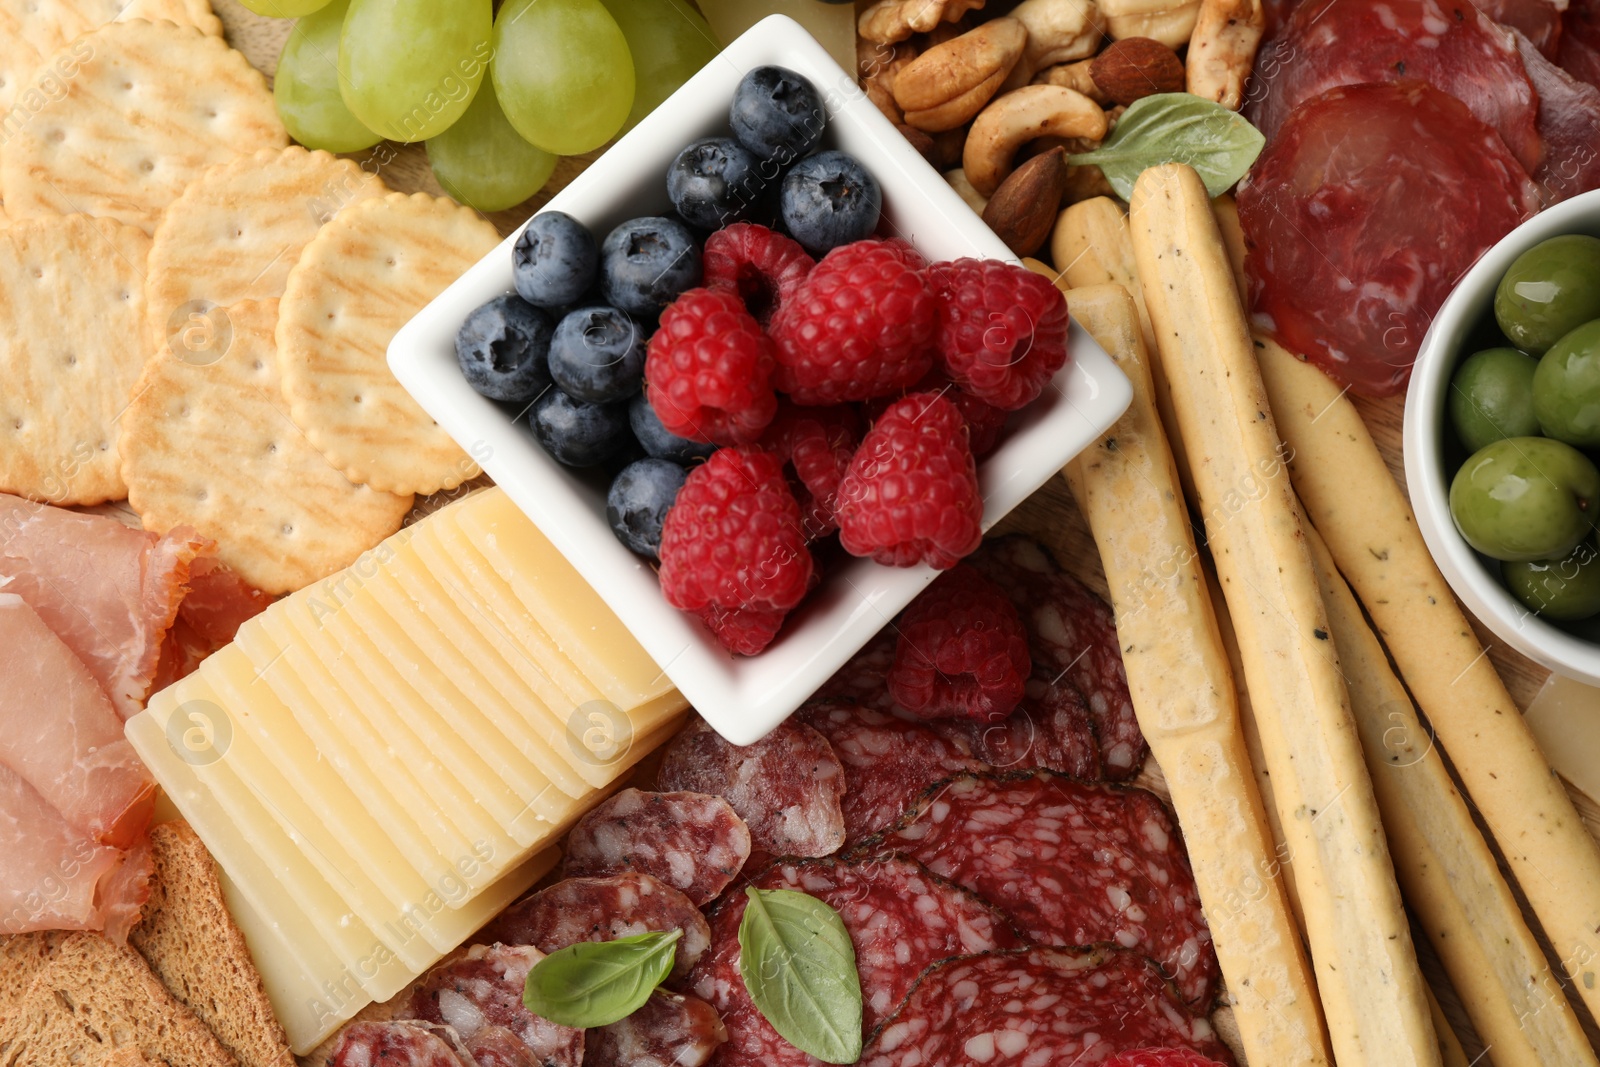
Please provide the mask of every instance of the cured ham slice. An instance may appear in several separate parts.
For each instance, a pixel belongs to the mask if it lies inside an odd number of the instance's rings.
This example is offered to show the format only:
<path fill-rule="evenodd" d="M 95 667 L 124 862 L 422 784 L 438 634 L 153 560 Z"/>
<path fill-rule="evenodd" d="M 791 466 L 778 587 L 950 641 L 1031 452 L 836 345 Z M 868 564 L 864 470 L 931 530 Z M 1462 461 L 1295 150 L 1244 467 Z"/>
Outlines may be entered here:
<path fill-rule="evenodd" d="M 1331 376 L 1367 396 L 1386 396 L 1403 389 L 1429 322 L 1461 274 L 1488 248 L 1539 207 L 1536 190 L 1498 135 L 1457 100 L 1420 81 L 1338 87 L 1297 107 L 1242 183 L 1236 198 L 1248 251 L 1246 269 L 1256 321 L 1290 349 L 1309 358 Z"/>
<path fill-rule="evenodd" d="M 183 526 L 164 537 L 125 526 L 114 519 L 77 513 L 0 494 L 0 587 L 22 597 L 79 658 L 105 690 L 118 714 L 125 720 L 141 710 L 157 671 L 163 638 L 171 626 L 187 589 L 192 561 L 210 549 L 210 542 Z"/>
<path fill-rule="evenodd" d="M 1537 171 L 1544 156 L 1538 125 L 1538 99 L 1511 33 L 1484 16 L 1469 0 L 1309 0 L 1295 8 L 1282 34 L 1261 49 L 1244 113 L 1271 141 L 1297 106 L 1337 86 L 1418 79 L 1461 101 L 1479 120 L 1494 128 L 1529 175 Z"/>
<path fill-rule="evenodd" d="M 1517 33 L 1518 44 L 1528 73 L 1539 95 L 1539 128 L 1545 142 L 1546 151 L 1543 163 L 1533 176 L 1546 206 L 1600 186 L 1600 88 L 1580 80 L 1547 59 L 1528 38 Z"/>
<path fill-rule="evenodd" d="M 274 598 L 248 584 L 228 566 L 212 556 L 199 556 L 190 564 L 188 592 L 179 606 L 177 622 L 185 625 L 196 641 L 206 646 L 207 655 L 232 641 L 241 625 L 270 606 Z"/>
<path fill-rule="evenodd" d="M 1562 69 L 1580 81 L 1600 88 L 1600 0 L 1573 0 L 1563 18 L 1563 30 L 1556 60 Z"/>
<path fill-rule="evenodd" d="M 153 868 L 148 850 L 142 846 L 128 852 L 96 844 L 75 828 L 20 776 L 0 764 L 0 888 L 0 936 L 47 930 L 104 930 L 109 938 L 121 944 L 136 921 L 149 892 L 148 885 Z"/>
<path fill-rule="evenodd" d="M 27 782 L 70 826 L 94 842 L 124 849 L 130 847 L 147 828 L 154 802 L 154 783 L 123 734 L 122 723 L 94 676 L 19 595 L 0 593 L 0 675 L 6 682 L 0 693 L 0 762 Z"/>

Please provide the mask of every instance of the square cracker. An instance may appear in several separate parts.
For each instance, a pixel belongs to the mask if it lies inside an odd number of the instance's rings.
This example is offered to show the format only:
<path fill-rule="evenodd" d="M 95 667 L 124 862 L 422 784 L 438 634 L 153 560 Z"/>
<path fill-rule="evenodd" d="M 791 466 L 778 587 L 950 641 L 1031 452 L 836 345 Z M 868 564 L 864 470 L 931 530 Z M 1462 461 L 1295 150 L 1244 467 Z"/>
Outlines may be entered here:
<path fill-rule="evenodd" d="M 114 221 L 76 216 L 13 221 L 0 232 L 0 370 L 0 490 L 58 505 L 85 505 L 120 499 L 125 495 L 117 453 L 118 420 L 143 367 L 143 275 L 150 242 L 141 230 Z"/>
<path fill-rule="evenodd" d="M 496 229 L 470 209 L 426 194 L 396 194 L 355 204 L 327 224 L 307 247 L 290 275 L 280 311 L 277 339 L 284 391 L 294 420 L 329 461 L 354 481 L 386 492 L 428 494 L 452 488 L 478 475 L 478 467 L 401 386 L 387 367 L 387 347 L 397 331 L 441 291 L 500 243 Z"/>
<path fill-rule="evenodd" d="M 278 151 L 266 150 L 211 168 L 170 205 L 156 228 L 146 278 L 146 314 L 153 351 L 161 351 L 170 328 L 193 310 L 282 297 L 290 270 L 321 226 L 346 206 L 388 192 L 381 180 L 354 163 L 323 152 L 293 146 Z"/>
<path fill-rule="evenodd" d="M 32 84 L 51 58 L 77 38 L 109 22 L 133 19 L 164 20 L 195 27 L 210 36 L 221 36 L 224 28 L 207 0 L 0 0 L 0 116 L 9 111 L 25 88 Z"/>
<path fill-rule="evenodd" d="M 312 446 L 289 416 L 280 385 L 274 338 L 279 302 L 267 300 L 214 309 L 175 336 L 173 343 L 149 361 L 122 421 L 122 468 L 130 504 L 149 529 L 163 532 L 185 523 L 218 543 L 218 557 L 252 585 L 272 594 L 288 593 L 338 571 L 400 527 L 413 499 L 353 484 Z"/>
<path fill-rule="evenodd" d="M 165 21 L 112 22 L 80 38 L 55 55 L 5 119 L 0 138 L 0 181 L 11 220 L 77 212 L 118 219 L 152 232 L 162 211 L 209 167 L 264 148 L 285 148 L 289 140 L 263 76 L 220 38 Z"/>

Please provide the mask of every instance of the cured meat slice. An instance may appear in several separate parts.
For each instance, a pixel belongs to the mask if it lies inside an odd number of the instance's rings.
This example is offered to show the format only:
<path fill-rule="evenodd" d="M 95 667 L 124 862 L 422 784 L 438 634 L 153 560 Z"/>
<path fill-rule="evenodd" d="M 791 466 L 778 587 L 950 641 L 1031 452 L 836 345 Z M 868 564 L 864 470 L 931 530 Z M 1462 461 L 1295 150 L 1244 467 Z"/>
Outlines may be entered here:
<path fill-rule="evenodd" d="M 751 883 L 755 888 L 799 890 L 826 902 L 838 912 L 854 944 L 862 990 L 864 1035 L 870 1035 L 899 1004 L 924 968 L 941 959 L 1016 945 L 1020 940 L 994 909 L 971 894 L 932 875 L 919 864 L 897 857 L 881 859 L 815 860 L 778 864 Z M 692 974 L 687 987 L 721 1011 L 730 1038 L 714 1060 L 718 1064 L 769 1067 L 815 1067 L 821 1062 L 789 1044 L 768 1024 L 750 998 L 739 970 L 738 929 L 749 899 L 742 893 L 727 897 L 713 915 L 713 946 Z"/>
<path fill-rule="evenodd" d="M 1481 14 L 1469 0 L 1307 0 L 1294 9 L 1283 34 L 1261 49 L 1245 113 L 1272 142 L 1296 107 L 1334 87 L 1412 79 L 1423 81 L 1462 102 L 1479 120 L 1494 128 L 1527 173 L 1536 171 L 1544 155 L 1537 125 L 1537 98 L 1510 33 Z M 1409 187 L 1410 196 L 1427 185 Z"/>
<path fill-rule="evenodd" d="M 331 1067 L 475 1067 L 472 1057 L 447 1028 L 415 1021 L 356 1022 L 343 1028 L 329 1060 Z"/>
<path fill-rule="evenodd" d="M 1103 776 L 1114 781 L 1135 777 L 1149 751 L 1134 713 L 1112 611 L 1107 604 L 1059 567 L 1043 547 L 1026 537 L 1016 535 L 988 540 L 968 561 L 1009 594 L 1025 621 L 1035 668 L 1029 696 L 1037 720 L 1062 714 L 1055 680 L 1065 678 L 1085 697 L 1098 742 Z M 1042 730 L 1046 736 L 1055 736 L 1055 730 Z"/>
<path fill-rule="evenodd" d="M 549 1067 L 579 1067 L 584 1058 L 585 1031 L 549 1022 L 527 1010 L 522 999 L 528 973 L 546 954 L 530 945 L 472 945 L 465 956 L 433 968 L 419 981 L 408 1004 L 408 1017 L 452 1027 L 480 1067 L 520 1067 L 524 1063 Z"/>
<path fill-rule="evenodd" d="M 97 844 L 72 826 L 21 777 L 0 764 L 0 852 L 6 859 L 0 866 L 0 936 L 49 930 L 98 930 L 120 945 L 135 924 L 148 895 L 153 865 L 147 848 L 142 844 L 127 852 Z"/>
<path fill-rule="evenodd" d="M 0 592 L 0 676 L 6 680 L 0 699 L 0 762 L 29 783 L 74 828 L 95 842 L 126 850 L 142 836 L 150 820 L 155 800 L 155 784 L 123 734 L 122 723 L 100 686 L 84 665 L 20 596 Z"/>
<path fill-rule="evenodd" d="M 1563 18 L 1563 27 L 1557 59 L 1558 64 L 1575 78 L 1588 84 L 1600 87 L 1600 0 L 1572 0 Z"/>
<path fill-rule="evenodd" d="M 727 1030 L 715 1009 L 701 998 L 657 990 L 634 1014 L 616 1023 L 588 1031 L 584 1067 L 703 1067 L 727 1038 Z"/>
<path fill-rule="evenodd" d="M 67 511 L 0 493 L 0 582 L 7 592 L 20 595 L 80 659 L 105 690 L 117 712 L 125 720 L 141 710 L 158 666 L 162 641 L 185 595 L 192 560 L 210 550 L 211 543 L 184 526 L 162 537 L 126 526 L 112 518 Z"/>
<path fill-rule="evenodd" d="M 1563 14 L 1568 8 L 1567 0 L 1485 0 L 1477 5 L 1485 16 L 1508 29 L 1513 29 L 1524 35 L 1544 57 L 1554 60 L 1559 53 L 1563 26 Z M 1535 90 L 1542 92 L 1535 81 Z"/>
<path fill-rule="evenodd" d="M 1223 1065 L 1235 1062 L 1204 1016 L 1190 1012 L 1177 1002 L 1148 961 L 1132 953 L 1106 949 L 1077 954 L 1046 949 L 1028 949 L 953 960 L 936 966 L 923 976 L 903 1006 L 864 1052 L 860 1067 L 1007 1067 L 1099 1064 L 1119 1052 L 1137 1048 L 1168 1047 L 1190 1048 Z"/>
<path fill-rule="evenodd" d="M 754 849 L 775 856 L 817 857 L 832 854 L 842 846 L 846 837 L 841 801 L 845 786 L 844 769 L 825 738 L 810 727 L 789 720 L 754 744 L 738 748 L 720 737 L 703 720 L 695 719 L 668 747 L 657 776 L 662 791 L 688 791 L 723 796 L 748 825 Z"/>
<path fill-rule="evenodd" d="M 1528 73 L 1539 94 L 1539 126 L 1546 145 L 1545 159 L 1534 177 L 1546 206 L 1600 186 L 1600 89 L 1577 79 L 1543 56 L 1528 38 L 1518 33 L 1517 40 Z"/>
<path fill-rule="evenodd" d="M 709 929 L 706 919 L 685 895 L 646 873 L 632 872 L 600 878 L 566 878 L 512 905 L 483 931 L 481 938 L 516 945 L 531 945 L 548 954 L 576 943 L 609 941 L 628 936 L 682 929 L 683 935 L 678 943 L 673 975 L 683 976 L 694 966 L 709 945 Z"/>
<path fill-rule="evenodd" d="M 1187 1002 L 1208 1008 L 1219 970 L 1187 856 L 1175 822 L 1155 795 L 1128 787 L 1078 782 L 1047 771 L 1016 774 L 963 776 L 935 788 L 904 821 L 873 846 L 883 851 L 903 853 L 997 906 L 1032 940 L 1044 945 L 1071 946 L 1104 941 L 1140 951 L 1156 960 Z"/>
<path fill-rule="evenodd" d="M 1478 121 L 1460 102 L 1425 84 L 1414 82 L 1336 88 L 1299 106 L 1268 146 L 1238 189 L 1237 203 L 1248 252 L 1246 269 L 1255 321 L 1287 346 L 1360 394 L 1383 397 L 1403 389 L 1429 323 L 1459 277 L 1484 251 L 1538 208 L 1537 192 L 1493 129 Z"/>
<path fill-rule="evenodd" d="M 740 872 L 751 853 L 750 829 L 726 800 L 709 794 L 688 792 L 656 793 L 627 788 L 589 812 L 573 829 L 567 838 L 564 873 L 569 877 L 593 877 L 635 871 L 651 875 L 682 892 L 697 906 L 714 900 Z"/>
<path fill-rule="evenodd" d="M 272 604 L 274 598 L 248 584 L 234 571 L 215 557 L 199 556 L 190 565 L 188 590 L 178 608 L 178 620 L 187 624 L 194 634 L 214 651 L 233 641 L 239 627 Z"/>
<path fill-rule="evenodd" d="M 850 703 L 831 703 L 806 707 L 798 717 L 826 737 L 844 767 L 846 785 L 842 803 L 848 843 L 853 844 L 892 825 L 929 785 L 957 774 L 984 769 L 985 765 L 973 757 L 971 743 L 959 734 L 942 735 L 928 726 Z"/>

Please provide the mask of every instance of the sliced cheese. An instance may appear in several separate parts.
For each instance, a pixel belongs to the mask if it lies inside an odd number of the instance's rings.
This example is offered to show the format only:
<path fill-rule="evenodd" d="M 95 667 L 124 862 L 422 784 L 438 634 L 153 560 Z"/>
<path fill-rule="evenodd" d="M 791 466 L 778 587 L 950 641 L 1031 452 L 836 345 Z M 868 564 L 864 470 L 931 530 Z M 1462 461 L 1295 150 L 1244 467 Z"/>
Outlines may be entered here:
<path fill-rule="evenodd" d="M 468 499 L 457 509 L 454 517 L 473 544 L 517 592 L 518 597 L 559 644 L 561 648 L 611 702 L 622 708 L 637 707 L 661 696 L 673 688 L 670 680 L 588 583 L 502 490 L 493 490 Z"/>
<path fill-rule="evenodd" d="M 1584 794 L 1592 803 L 1600 804 L 1600 689 L 1553 673 L 1527 707 L 1524 718 L 1544 753 L 1548 755 L 1553 769 L 1569 784 Z"/>

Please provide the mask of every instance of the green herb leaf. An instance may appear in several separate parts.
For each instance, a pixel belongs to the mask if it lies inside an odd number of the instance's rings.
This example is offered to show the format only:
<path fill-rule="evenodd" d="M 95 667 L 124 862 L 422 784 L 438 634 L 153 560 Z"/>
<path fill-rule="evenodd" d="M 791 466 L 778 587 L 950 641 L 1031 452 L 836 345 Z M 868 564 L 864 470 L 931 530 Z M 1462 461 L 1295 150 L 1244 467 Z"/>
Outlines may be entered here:
<path fill-rule="evenodd" d="M 862 1053 L 862 995 L 853 944 L 838 914 L 824 902 L 799 891 L 746 889 L 748 904 L 739 929 L 741 975 L 754 1003 L 780 1036 L 798 1048 L 829 1064 L 854 1064 Z"/>
<path fill-rule="evenodd" d="M 529 1011 L 559 1025 L 581 1028 L 604 1026 L 622 1020 L 641 1007 L 671 971 L 682 929 L 654 932 L 603 942 L 575 944 L 546 956 L 529 971 L 522 1000 Z"/>
<path fill-rule="evenodd" d="M 1148 167 L 1175 162 L 1189 165 L 1198 173 L 1212 198 L 1225 193 L 1245 174 L 1264 148 L 1265 138 L 1248 120 L 1216 103 L 1186 92 L 1150 95 L 1135 102 L 1121 116 L 1112 135 L 1095 150 L 1068 157 L 1072 165 L 1098 165 L 1118 195 L 1128 201 L 1138 176 Z"/>

